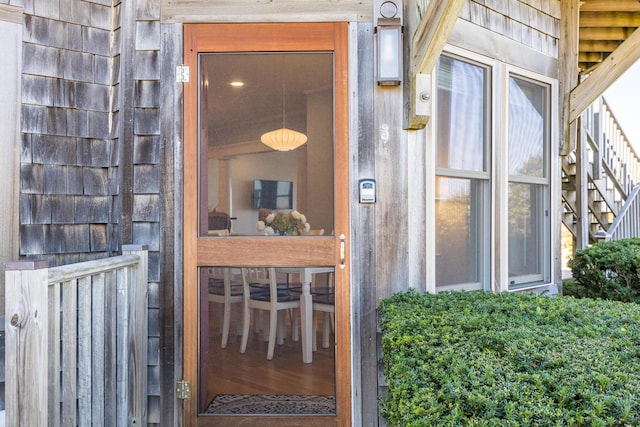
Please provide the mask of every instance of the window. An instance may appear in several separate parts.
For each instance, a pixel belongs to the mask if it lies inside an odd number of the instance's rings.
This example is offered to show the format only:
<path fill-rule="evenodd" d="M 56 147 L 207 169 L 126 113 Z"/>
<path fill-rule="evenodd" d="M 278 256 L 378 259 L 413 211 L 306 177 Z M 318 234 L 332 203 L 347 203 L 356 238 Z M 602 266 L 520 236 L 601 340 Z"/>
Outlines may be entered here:
<path fill-rule="evenodd" d="M 553 80 L 456 48 L 450 48 L 440 57 L 436 70 L 436 90 L 431 169 L 435 181 L 431 191 L 434 199 L 432 228 L 434 267 L 428 279 L 428 290 L 435 291 L 461 289 L 508 290 L 543 285 L 550 282 L 551 249 L 550 234 L 551 190 L 550 165 Z"/>
<path fill-rule="evenodd" d="M 437 136 L 436 153 L 436 287 L 441 290 L 455 288 L 482 289 L 488 280 L 488 248 L 486 244 L 489 234 L 489 139 L 488 135 L 489 99 L 488 69 L 484 66 L 443 55 L 438 63 L 437 96 L 438 110 L 436 132 Z"/>
<path fill-rule="evenodd" d="M 510 287 L 549 280 L 546 272 L 549 237 L 549 188 L 548 169 L 549 117 L 548 86 L 521 78 L 509 76 L 508 138 L 509 182 L 508 189 L 508 244 L 509 250 L 508 271 Z"/>

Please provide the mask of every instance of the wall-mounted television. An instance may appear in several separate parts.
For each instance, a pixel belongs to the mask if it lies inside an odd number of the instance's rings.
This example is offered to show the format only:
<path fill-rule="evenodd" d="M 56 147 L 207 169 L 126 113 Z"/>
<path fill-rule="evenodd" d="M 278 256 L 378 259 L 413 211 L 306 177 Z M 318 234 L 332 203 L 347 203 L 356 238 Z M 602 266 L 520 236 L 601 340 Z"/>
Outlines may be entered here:
<path fill-rule="evenodd" d="M 293 182 L 288 181 L 264 180 L 254 180 L 254 184 L 252 198 L 252 207 L 255 209 L 264 208 L 276 210 L 287 209 L 293 209 Z"/>

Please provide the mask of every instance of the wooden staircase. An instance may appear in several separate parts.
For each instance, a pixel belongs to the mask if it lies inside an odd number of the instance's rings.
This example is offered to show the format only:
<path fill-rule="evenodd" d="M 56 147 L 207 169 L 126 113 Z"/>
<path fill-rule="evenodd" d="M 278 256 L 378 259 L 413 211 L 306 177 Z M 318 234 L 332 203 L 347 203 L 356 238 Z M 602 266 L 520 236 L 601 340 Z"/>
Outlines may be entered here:
<path fill-rule="evenodd" d="M 579 135 L 576 149 L 567 156 L 562 158 L 562 189 L 564 212 L 562 221 L 573 237 L 575 250 L 589 245 L 600 239 L 617 239 L 627 237 L 640 237 L 640 199 L 638 195 L 640 187 L 640 158 L 623 132 L 604 98 L 601 97 L 584 112 L 579 121 Z"/>

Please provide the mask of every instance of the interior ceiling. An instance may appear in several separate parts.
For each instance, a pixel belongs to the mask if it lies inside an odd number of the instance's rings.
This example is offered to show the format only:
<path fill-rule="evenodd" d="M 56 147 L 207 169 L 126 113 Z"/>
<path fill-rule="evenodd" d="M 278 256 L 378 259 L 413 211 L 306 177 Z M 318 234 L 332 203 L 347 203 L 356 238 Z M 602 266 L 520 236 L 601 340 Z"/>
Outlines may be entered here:
<path fill-rule="evenodd" d="M 580 4 L 579 39 L 579 52 L 578 65 L 582 74 L 587 74 L 600 64 L 608 56 L 640 26 L 640 0 L 582 0 Z"/>
<path fill-rule="evenodd" d="M 282 125 L 283 107 L 286 107 L 287 127 L 292 128 L 292 116 L 297 112 L 305 112 L 307 94 L 332 89 L 333 79 L 333 55 L 325 52 L 279 53 L 254 52 L 244 53 L 204 54 L 201 58 L 202 74 L 207 90 L 207 108 L 206 117 L 211 130 L 209 140 L 210 144 L 225 144 L 239 141 L 229 141 L 227 131 L 240 128 L 253 130 L 253 139 L 257 140 L 262 133 L 268 130 L 273 130 L 274 121 Z M 230 81 L 243 81 L 244 86 L 240 88 L 230 87 Z M 260 128 L 266 123 L 267 128 Z M 301 131 L 305 129 L 295 129 Z"/>

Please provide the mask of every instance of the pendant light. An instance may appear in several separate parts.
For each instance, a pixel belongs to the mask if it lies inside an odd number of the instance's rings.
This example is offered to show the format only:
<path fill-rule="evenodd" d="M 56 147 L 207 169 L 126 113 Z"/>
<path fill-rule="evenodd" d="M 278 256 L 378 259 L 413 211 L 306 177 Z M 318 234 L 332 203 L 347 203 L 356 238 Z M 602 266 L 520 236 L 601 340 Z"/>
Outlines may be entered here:
<path fill-rule="evenodd" d="M 307 139 L 307 135 L 285 127 L 285 80 L 283 74 L 282 83 L 282 119 L 283 123 L 282 128 L 265 133 L 261 137 L 261 142 L 274 150 L 281 151 L 290 151 L 295 149 L 306 143 Z"/>

